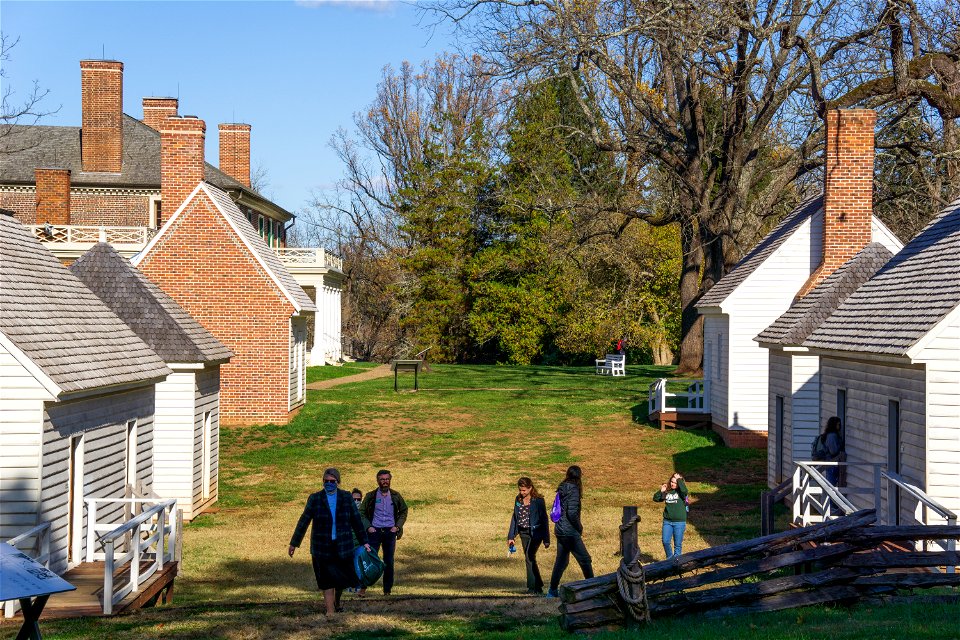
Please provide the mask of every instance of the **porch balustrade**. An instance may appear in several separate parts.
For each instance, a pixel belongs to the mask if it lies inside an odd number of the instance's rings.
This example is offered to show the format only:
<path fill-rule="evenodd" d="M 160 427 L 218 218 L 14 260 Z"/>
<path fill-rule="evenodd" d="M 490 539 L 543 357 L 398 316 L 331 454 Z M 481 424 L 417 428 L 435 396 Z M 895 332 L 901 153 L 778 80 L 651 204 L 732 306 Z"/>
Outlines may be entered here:
<path fill-rule="evenodd" d="M 175 499 L 158 502 L 154 499 L 144 498 L 86 498 L 88 524 L 87 529 L 86 562 L 104 561 L 103 611 L 106 616 L 112 614 L 114 606 L 130 593 L 138 591 L 140 586 L 167 563 L 177 560 L 178 519 Z M 98 521 L 98 507 L 119 503 L 126 507 L 125 512 L 141 512 L 122 523 Z M 114 585 L 115 572 L 129 565 L 121 584 Z M 97 551 L 98 546 L 102 548 L 102 552 Z"/>

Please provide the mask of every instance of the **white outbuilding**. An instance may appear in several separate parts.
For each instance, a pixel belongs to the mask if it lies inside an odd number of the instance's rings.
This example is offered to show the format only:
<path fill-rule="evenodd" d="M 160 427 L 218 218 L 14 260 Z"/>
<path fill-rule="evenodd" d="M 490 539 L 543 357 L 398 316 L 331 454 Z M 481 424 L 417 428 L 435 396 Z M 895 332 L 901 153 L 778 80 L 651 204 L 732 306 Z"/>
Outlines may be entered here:
<path fill-rule="evenodd" d="M 868 176 L 872 185 L 874 112 L 867 110 L 836 110 L 827 113 L 824 193 L 805 200 L 703 296 L 696 306 L 704 321 L 704 379 L 710 391 L 709 405 L 713 426 L 729 446 L 767 447 L 770 355 L 754 338 L 787 311 L 799 297 L 811 290 L 868 244 L 874 241 L 894 254 L 902 247 L 897 237 L 872 212 L 869 185 L 865 194 L 867 207 L 851 207 L 851 202 L 862 199 L 861 184 L 851 190 L 850 179 Z M 869 132 L 869 145 L 864 138 Z"/>
<path fill-rule="evenodd" d="M 156 410 L 153 434 L 154 463 L 153 492 L 161 498 L 175 498 L 185 520 L 191 520 L 216 501 L 218 493 L 220 365 L 231 359 L 232 352 L 183 310 L 180 306 L 107 243 L 99 243 L 72 264 L 70 270 L 164 360 L 174 373 L 156 385 Z"/>
<path fill-rule="evenodd" d="M 172 373 L 161 358 L 9 214 L 0 214 L 0 505 L 0 540 L 6 541 L 39 526 L 49 542 L 49 567 L 58 574 L 82 561 L 87 536 L 89 499 L 115 500 L 128 497 L 131 486 L 151 487 L 154 479 L 153 439 L 156 385 Z M 101 503 L 97 522 L 123 522 L 123 502 Z"/>

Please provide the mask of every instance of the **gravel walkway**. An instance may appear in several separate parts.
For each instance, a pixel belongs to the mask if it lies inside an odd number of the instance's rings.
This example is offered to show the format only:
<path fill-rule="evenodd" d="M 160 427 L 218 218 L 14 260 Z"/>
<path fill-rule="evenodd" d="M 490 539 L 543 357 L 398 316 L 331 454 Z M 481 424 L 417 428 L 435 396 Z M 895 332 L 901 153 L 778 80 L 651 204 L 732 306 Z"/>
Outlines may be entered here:
<path fill-rule="evenodd" d="M 344 384 L 385 377 L 388 377 L 392 372 L 389 364 L 384 364 L 364 372 L 348 376 L 326 380 L 314 382 L 307 385 L 307 389 L 314 390 L 320 390 L 335 387 Z"/>

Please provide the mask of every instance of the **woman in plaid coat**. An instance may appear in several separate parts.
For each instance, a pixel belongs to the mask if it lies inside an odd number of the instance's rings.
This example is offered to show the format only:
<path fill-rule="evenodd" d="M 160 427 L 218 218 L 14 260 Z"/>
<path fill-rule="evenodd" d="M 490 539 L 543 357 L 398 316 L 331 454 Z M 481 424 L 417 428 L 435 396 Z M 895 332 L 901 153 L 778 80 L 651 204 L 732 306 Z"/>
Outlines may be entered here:
<path fill-rule="evenodd" d="M 357 580 L 353 568 L 354 537 L 369 550 L 366 533 L 358 510 L 349 492 L 339 489 L 340 473 L 336 468 L 327 468 L 323 474 L 324 490 L 310 495 L 290 542 L 288 553 L 292 557 L 304 538 L 307 529 L 312 523 L 310 545 L 313 567 L 319 589 L 323 592 L 328 617 L 343 610 L 340 601 L 343 589 L 355 585 Z"/>

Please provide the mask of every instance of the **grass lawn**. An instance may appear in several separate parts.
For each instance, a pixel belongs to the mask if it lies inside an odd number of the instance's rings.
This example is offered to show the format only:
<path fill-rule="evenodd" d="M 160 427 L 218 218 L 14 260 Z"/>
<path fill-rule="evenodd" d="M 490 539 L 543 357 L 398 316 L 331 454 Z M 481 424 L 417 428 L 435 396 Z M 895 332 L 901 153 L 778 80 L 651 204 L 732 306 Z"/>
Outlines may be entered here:
<path fill-rule="evenodd" d="M 307 370 L 307 383 L 329 380 L 354 375 L 362 373 L 378 366 L 378 363 L 364 362 L 348 362 L 338 366 L 325 366 L 309 367 Z"/>
<path fill-rule="evenodd" d="M 46 638 L 393 638 L 414 635 L 437 638 L 565 638 L 556 625 L 556 601 L 524 597 L 523 558 L 507 558 L 505 538 L 519 475 L 530 475 L 549 503 L 566 467 L 574 462 L 584 468 L 584 538 L 598 574 L 614 571 L 622 505 L 640 506 L 640 546 L 646 561 L 663 557 L 659 534 L 662 508 L 651 501 L 652 494 L 675 469 L 686 476 L 693 500 L 684 548 L 689 551 L 759 533 L 759 494 L 763 487 L 766 452 L 725 448 L 708 432 L 660 431 L 635 418 L 646 415 L 646 386 L 667 369 L 629 366 L 627 378 L 596 377 L 590 368 L 434 365 L 421 379 L 420 393 L 394 393 L 392 376 L 308 392 L 308 404 L 290 424 L 221 429 L 220 511 L 199 518 L 185 528 L 183 561 L 174 605 L 114 618 L 44 622 Z M 319 489 L 322 470 L 329 465 L 341 469 L 344 488 L 374 489 L 374 473 L 385 466 L 411 508 L 404 536 L 398 545 L 397 582 L 390 600 L 379 598 L 375 587 L 366 601 L 346 600 L 349 614 L 327 623 L 313 578 L 306 544 L 292 560 L 285 555 L 289 538 L 308 494 Z M 629 637 L 661 638 L 857 638 L 898 637 L 891 624 L 908 622 L 913 638 L 957 638 L 957 605 L 927 604 L 844 609 L 818 608 L 722 621 L 687 619 L 661 621 Z M 360 365 L 311 369 L 311 382 L 336 372 L 361 373 Z M 538 556 L 546 580 L 553 565 L 552 547 Z M 564 579 L 582 577 L 574 562 Z M 0 637 L 14 637 L 13 627 L 0 628 Z"/>

